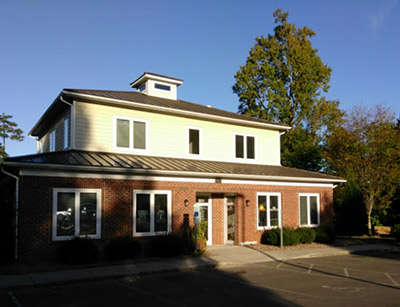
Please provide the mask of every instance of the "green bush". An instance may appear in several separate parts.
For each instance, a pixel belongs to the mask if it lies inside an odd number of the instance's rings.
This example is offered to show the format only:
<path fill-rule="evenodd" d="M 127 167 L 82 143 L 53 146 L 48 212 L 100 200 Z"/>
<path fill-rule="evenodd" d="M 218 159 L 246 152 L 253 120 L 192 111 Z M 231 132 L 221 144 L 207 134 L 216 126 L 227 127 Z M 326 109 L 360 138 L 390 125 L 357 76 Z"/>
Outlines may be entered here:
<path fill-rule="evenodd" d="M 185 240 L 182 235 L 178 234 L 171 233 L 169 234 L 158 235 L 150 238 L 147 242 L 145 246 L 145 250 L 147 255 L 153 257 L 171 257 L 181 255 L 185 253 Z"/>
<path fill-rule="evenodd" d="M 400 241 L 400 224 L 398 224 L 394 225 L 391 229 L 391 236 L 392 236 L 397 240 L 395 241 Z"/>
<path fill-rule="evenodd" d="M 314 242 L 315 238 L 316 238 L 316 234 L 314 229 L 305 227 L 301 227 L 296 229 L 296 232 L 299 236 L 299 242 L 304 244 L 305 243 L 309 243 Z"/>
<path fill-rule="evenodd" d="M 97 261 L 99 257 L 99 249 L 92 239 L 87 238 L 83 238 L 75 237 L 74 239 L 67 241 L 63 242 L 56 250 L 56 259 L 61 263 L 77 265 L 80 264 L 86 264 L 93 263 Z"/>
<path fill-rule="evenodd" d="M 319 225 L 315 230 L 316 235 L 315 242 L 324 243 L 332 243 L 335 238 L 335 234 L 333 225 L 330 223 L 323 223 Z"/>
<path fill-rule="evenodd" d="M 140 242 L 129 236 L 125 236 L 123 237 L 119 237 L 115 238 L 108 243 L 105 248 L 105 252 L 107 259 L 114 260 L 121 260 L 135 258 L 141 254 L 142 247 Z"/>
<path fill-rule="evenodd" d="M 264 231 L 262 235 L 260 240 L 261 244 L 280 246 L 280 228 L 275 228 L 273 229 Z M 292 228 L 284 227 L 283 228 L 283 244 L 284 246 L 288 246 L 298 244 L 300 243 L 299 239 L 299 235 Z"/>

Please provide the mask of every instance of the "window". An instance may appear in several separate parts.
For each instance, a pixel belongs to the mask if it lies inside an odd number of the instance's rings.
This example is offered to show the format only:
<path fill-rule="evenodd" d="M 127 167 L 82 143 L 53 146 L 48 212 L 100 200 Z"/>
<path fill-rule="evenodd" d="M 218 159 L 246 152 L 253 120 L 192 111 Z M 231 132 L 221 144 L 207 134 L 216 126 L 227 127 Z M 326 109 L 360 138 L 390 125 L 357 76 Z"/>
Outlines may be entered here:
<path fill-rule="evenodd" d="M 64 149 L 67 149 L 69 146 L 69 121 L 68 117 L 65 117 L 64 120 Z"/>
<path fill-rule="evenodd" d="M 51 132 L 50 130 L 49 141 L 49 150 L 50 152 L 54 152 L 55 150 L 55 143 L 56 139 L 55 134 L 55 130 L 54 128 Z"/>
<path fill-rule="evenodd" d="M 148 121 L 137 119 L 117 117 L 115 119 L 115 126 L 116 140 L 115 144 L 117 148 L 127 149 L 134 150 L 146 150 L 148 141 Z"/>
<path fill-rule="evenodd" d="M 155 235 L 161 233 L 167 233 L 171 231 L 171 191 L 151 191 L 146 190 L 142 191 L 134 191 L 133 200 L 133 236 L 146 236 Z"/>
<path fill-rule="evenodd" d="M 91 238 L 100 238 L 101 210 L 101 190 L 97 189 L 53 189 L 53 240 L 64 240 L 76 236 L 87 236 Z"/>
<path fill-rule="evenodd" d="M 236 158 L 247 159 L 255 159 L 255 136 L 244 135 L 240 134 L 235 134 L 235 156 Z"/>
<path fill-rule="evenodd" d="M 171 87 L 170 86 L 158 83 L 155 83 L 154 85 L 155 89 L 158 89 L 166 91 L 170 91 L 171 89 Z"/>
<path fill-rule="evenodd" d="M 194 155 L 200 155 L 200 146 L 201 130 L 197 128 L 193 128 L 189 127 L 188 130 L 188 150 L 189 154 Z"/>
<path fill-rule="evenodd" d="M 257 193 L 258 227 L 258 229 L 262 229 L 270 227 L 280 226 L 281 204 L 280 193 Z"/>
<path fill-rule="evenodd" d="M 142 92 L 146 89 L 146 84 L 144 84 L 140 86 L 139 91 Z"/>
<path fill-rule="evenodd" d="M 319 224 L 320 220 L 319 213 L 319 194 L 300 194 L 299 198 L 300 216 L 300 226 L 316 226 Z"/>

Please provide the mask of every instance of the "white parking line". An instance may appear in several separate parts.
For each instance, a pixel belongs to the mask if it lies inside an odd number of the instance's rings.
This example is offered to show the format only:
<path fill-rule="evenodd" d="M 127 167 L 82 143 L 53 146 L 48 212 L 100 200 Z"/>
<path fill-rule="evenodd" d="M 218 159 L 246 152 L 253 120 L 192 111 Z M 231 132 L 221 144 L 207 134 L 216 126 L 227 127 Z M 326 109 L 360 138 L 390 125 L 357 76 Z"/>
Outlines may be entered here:
<path fill-rule="evenodd" d="M 388 273 L 384 273 L 387 277 L 395 286 L 399 286 L 399 285 L 396 280 L 393 279 Z"/>
<path fill-rule="evenodd" d="M 8 294 L 10 297 L 12 301 L 15 305 L 15 306 L 19 307 L 23 307 L 22 306 L 18 300 L 15 295 L 12 291 L 9 291 Z"/>
<path fill-rule="evenodd" d="M 310 274 L 312 273 L 312 269 L 314 265 L 315 264 L 311 264 L 309 268 L 307 273 Z"/>
<path fill-rule="evenodd" d="M 347 277 L 349 277 L 349 274 L 347 268 L 343 268 L 344 272 L 344 275 Z"/>

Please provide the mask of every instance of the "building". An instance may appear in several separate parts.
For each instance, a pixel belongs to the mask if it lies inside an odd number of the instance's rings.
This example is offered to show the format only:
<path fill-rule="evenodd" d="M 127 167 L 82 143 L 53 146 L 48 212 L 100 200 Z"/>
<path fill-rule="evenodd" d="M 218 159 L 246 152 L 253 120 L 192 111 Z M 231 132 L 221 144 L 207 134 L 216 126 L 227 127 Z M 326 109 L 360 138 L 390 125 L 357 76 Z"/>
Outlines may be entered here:
<path fill-rule="evenodd" d="M 153 236 L 160 233 L 179 231 L 185 215 L 192 221 L 194 204 L 198 202 L 202 219 L 208 221 L 208 244 L 247 244 L 259 241 L 263 230 L 281 225 L 293 227 L 313 227 L 332 218 L 333 184 L 345 181 L 338 177 L 280 166 L 280 136 L 291 128 L 283 124 L 275 123 L 188 102 L 177 99 L 177 91 L 183 80 L 150 73 L 145 73 L 130 84 L 136 91 L 112 91 L 65 89 L 61 92 L 32 129 L 30 135 L 37 139 L 37 154 L 8 158 L 3 162 L 0 180 L 2 192 L 3 220 L 15 220 L 14 224 L 8 223 L 9 242 L 16 257 L 23 260 L 45 259 L 51 256 L 58 244 L 75 236 L 89 236 L 103 245 L 116 236 L 129 235 L 136 237 Z"/>

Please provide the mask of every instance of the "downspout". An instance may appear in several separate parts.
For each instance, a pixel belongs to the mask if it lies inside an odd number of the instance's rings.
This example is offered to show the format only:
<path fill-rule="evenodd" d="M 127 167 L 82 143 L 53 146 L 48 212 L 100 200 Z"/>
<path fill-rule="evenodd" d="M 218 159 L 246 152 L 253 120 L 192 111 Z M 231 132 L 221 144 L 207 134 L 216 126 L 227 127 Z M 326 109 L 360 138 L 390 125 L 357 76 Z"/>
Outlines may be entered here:
<path fill-rule="evenodd" d="M 16 181 L 16 187 L 15 206 L 15 242 L 14 259 L 17 260 L 18 258 L 18 233 L 19 205 L 19 177 L 16 176 L 4 170 L 2 166 L 1 169 L 1 171 L 5 174 L 15 179 Z"/>

